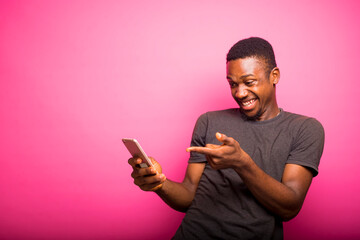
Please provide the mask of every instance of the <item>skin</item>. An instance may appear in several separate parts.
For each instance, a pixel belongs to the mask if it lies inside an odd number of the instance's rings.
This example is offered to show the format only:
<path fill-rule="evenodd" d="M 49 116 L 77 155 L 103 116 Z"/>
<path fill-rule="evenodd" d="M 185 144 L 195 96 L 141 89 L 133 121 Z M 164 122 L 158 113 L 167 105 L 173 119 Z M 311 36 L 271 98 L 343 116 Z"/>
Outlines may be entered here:
<path fill-rule="evenodd" d="M 295 217 L 300 210 L 313 177 L 311 171 L 299 165 L 291 164 L 286 164 L 281 182 L 276 180 L 260 169 L 248 154 L 243 150 L 238 142 L 232 138 L 220 133 L 216 133 L 216 138 L 223 144 L 219 145 L 208 144 L 204 147 L 191 147 L 187 149 L 188 153 L 192 151 L 205 154 L 208 162 L 213 169 L 233 168 L 242 179 L 257 200 L 266 208 L 286 221 Z M 262 121 L 277 117 L 279 110 L 276 100 L 275 89 L 280 77 L 279 69 L 275 68 L 267 75 L 264 61 L 254 57 L 234 60 L 227 63 L 227 79 L 230 85 L 232 96 L 239 105 L 242 112 L 246 117 L 254 121 Z M 154 191 L 170 206 L 179 211 L 186 211 L 193 199 L 205 166 L 205 163 L 189 163 L 184 179 L 181 183 L 174 182 L 166 178 L 156 160 L 152 159 L 156 169 L 150 167 L 141 169 L 137 167 L 141 160 L 132 158 L 128 162 L 133 168 L 132 176 L 135 184 L 145 191 Z"/>
<path fill-rule="evenodd" d="M 143 168 L 139 168 L 137 164 L 141 163 L 141 159 L 130 158 L 128 162 L 133 167 L 133 171 L 131 175 L 134 179 L 134 183 L 138 186 L 144 191 L 153 191 L 159 195 L 169 206 L 178 211 L 185 212 L 190 205 L 195 195 L 196 190 L 202 174 L 205 167 L 205 163 L 190 163 L 187 168 L 185 176 L 183 182 L 180 183 L 174 182 L 166 178 L 164 174 L 162 174 L 161 168 L 157 161 L 152 158 L 151 159 L 155 167 Z"/>
<path fill-rule="evenodd" d="M 226 77 L 229 83 L 231 89 L 231 93 L 234 99 L 239 105 L 244 115 L 250 119 L 257 121 L 261 121 L 270 119 L 276 116 L 279 112 L 276 100 L 275 87 L 278 82 L 280 77 L 280 73 L 278 68 L 274 68 L 268 76 L 266 73 L 265 62 L 256 58 L 247 58 L 243 59 L 239 59 L 227 62 L 227 75 Z M 251 100 L 255 101 L 246 107 L 245 104 Z"/>

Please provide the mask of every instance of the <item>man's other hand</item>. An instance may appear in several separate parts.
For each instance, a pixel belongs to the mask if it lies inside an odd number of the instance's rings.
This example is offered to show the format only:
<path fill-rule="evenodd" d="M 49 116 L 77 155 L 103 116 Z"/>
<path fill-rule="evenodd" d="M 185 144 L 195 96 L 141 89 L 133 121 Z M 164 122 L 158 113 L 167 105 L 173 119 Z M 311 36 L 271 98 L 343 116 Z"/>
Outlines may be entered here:
<path fill-rule="evenodd" d="M 213 169 L 238 168 L 242 167 L 251 160 L 248 154 L 241 148 L 239 143 L 234 139 L 232 137 L 228 137 L 224 134 L 216 133 L 216 137 L 223 145 L 208 144 L 204 147 L 191 147 L 187 148 L 187 151 L 190 152 L 192 151 L 200 153 L 205 154 L 208 162 Z"/>

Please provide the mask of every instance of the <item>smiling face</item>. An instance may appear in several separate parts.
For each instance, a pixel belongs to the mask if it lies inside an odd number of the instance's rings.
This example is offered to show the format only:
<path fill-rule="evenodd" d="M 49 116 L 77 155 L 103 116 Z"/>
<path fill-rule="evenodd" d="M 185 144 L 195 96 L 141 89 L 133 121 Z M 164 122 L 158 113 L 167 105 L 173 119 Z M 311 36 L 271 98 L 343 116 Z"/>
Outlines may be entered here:
<path fill-rule="evenodd" d="M 249 57 L 247 58 L 232 60 L 227 63 L 227 79 L 231 88 L 232 96 L 239 105 L 242 112 L 248 119 L 258 121 L 268 120 L 274 117 L 279 113 L 279 109 L 277 105 L 275 91 L 275 86 L 278 82 L 280 75 L 279 70 L 276 66 L 269 74 L 266 69 L 266 65 L 265 61 L 255 57 Z"/>

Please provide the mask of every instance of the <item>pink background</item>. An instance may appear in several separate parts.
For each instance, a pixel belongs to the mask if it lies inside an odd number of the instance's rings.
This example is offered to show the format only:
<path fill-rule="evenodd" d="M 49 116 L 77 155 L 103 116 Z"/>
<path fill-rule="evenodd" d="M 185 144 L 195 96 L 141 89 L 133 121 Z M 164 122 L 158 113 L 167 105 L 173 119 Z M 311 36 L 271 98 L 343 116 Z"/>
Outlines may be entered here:
<path fill-rule="evenodd" d="M 325 149 L 320 166 L 320 174 L 314 180 L 302 210 L 298 217 L 285 224 L 285 238 L 290 239 L 360 239 L 360 177 L 359 173 L 360 95 L 359 60 L 360 52 L 360 4 L 355 1 L 197 1 L 13 1 L 0 0 L 0 239 L 169 239 L 175 232 L 183 216 L 168 207 L 153 193 L 143 192 L 133 185 L 127 160 L 130 156 L 120 141 L 124 137 L 138 138 L 147 153 L 159 161 L 169 179 L 182 181 L 189 154 L 184 151 L 189 144 L 193 127 L 198 116 L 206 111 L 235 107 L 225 77 L 225 57 L 228 50 L 239 39 L 251 36 L 261 36 L 272 43 L 282 75 L 278 88 L 278 103 L 285 110 L 312 116 L 322 122 L 326 131 Z"/>

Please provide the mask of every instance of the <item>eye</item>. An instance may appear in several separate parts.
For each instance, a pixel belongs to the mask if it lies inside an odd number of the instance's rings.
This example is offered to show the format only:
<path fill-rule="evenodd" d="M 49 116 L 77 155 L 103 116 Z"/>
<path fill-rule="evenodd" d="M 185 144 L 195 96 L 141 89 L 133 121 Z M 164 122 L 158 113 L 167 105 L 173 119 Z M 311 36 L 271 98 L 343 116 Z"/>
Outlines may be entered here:
<path fill-rule="evenodd" d="M 237 86 L 237 83 L 233 82 L 234 81 L 229 81 L 229 84 L 231 88 L 233 88 Z"/>
<path fill-rule="evenodd" d="M 252 86 L 256 84 L 256 80 L 247 80 L 246 82 L 245 80 L 245 85 L 248 86 Z"/>

